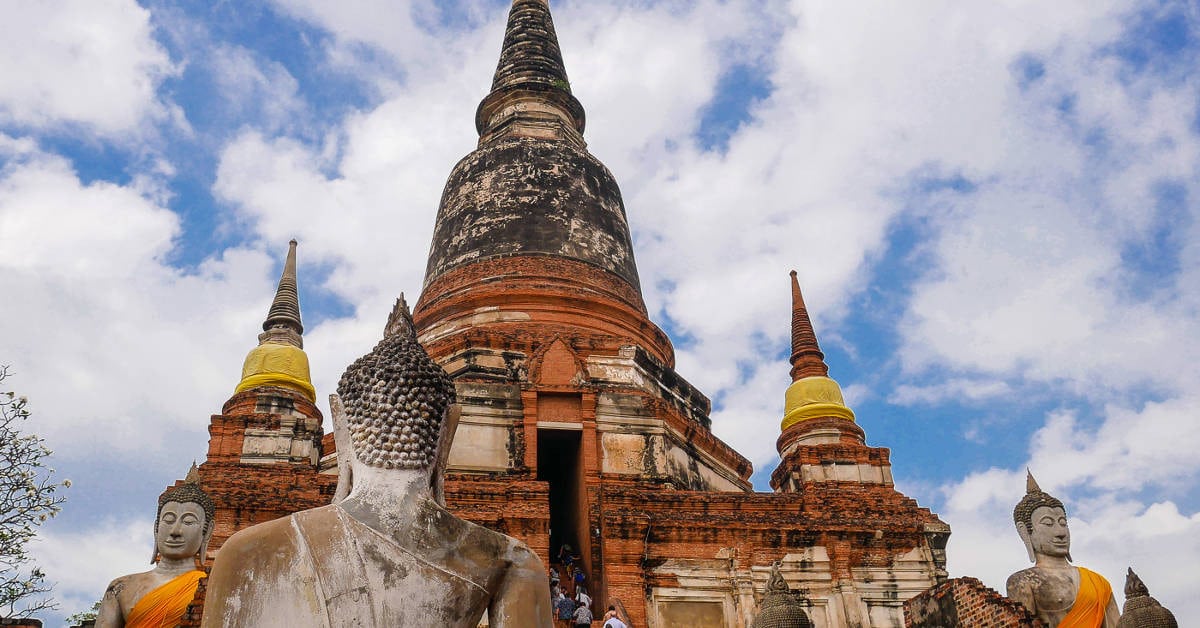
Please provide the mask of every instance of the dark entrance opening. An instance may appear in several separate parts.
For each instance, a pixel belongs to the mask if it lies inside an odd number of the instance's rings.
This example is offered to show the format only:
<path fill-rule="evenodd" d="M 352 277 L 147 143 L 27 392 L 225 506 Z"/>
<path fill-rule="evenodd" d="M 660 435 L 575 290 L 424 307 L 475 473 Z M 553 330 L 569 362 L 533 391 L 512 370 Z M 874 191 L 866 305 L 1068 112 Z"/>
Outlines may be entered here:
<path fill-rule="evenodd" d="M 582 473 L 580 457 L 581 432 L 577 430 L 553 429 L 539 429 L 538 433 L 537 454 L 537 479 L 549 483 L 550 527 L 549 548 L 551 555 L 545 559 L 549 563 L 557 562 L 560 548 L 565 544 L 570 545 L 575 556 L 582 557 L 585 570 L 590 562 L 590 543 L 587 535 L 586 496 L 582 488 Z"/>

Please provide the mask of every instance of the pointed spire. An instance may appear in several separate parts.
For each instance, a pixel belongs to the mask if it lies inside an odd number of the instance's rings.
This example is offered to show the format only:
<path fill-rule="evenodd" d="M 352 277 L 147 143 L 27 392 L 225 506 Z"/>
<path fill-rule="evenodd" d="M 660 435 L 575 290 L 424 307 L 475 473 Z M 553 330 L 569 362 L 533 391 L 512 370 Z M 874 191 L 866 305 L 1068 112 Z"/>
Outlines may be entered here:
<path fill-rule="evenodd" d="M 795 270 L 790 272 L 792 289 L 792 317 L 791 330 L 792 352 L 790 359 L 792 365 L 791 374 L 793 381 L 785 393 L 785 415 L 780 427 L 786 438 L 790 429 L 809 419 L 822 418 L 844 419 L 850 423 L 854 422 L 854 413 L 845 403 L 839 384 L 828 376 L 828 369 L 818 343 L 798 282 L 797 274 Z M 862 430 L 854 426 L 846 428 L 852 440 L 862 441 Z M 782 456 L 785 451 L 784 440 L 777 443 Z M 805 427 L 792 430 L 793 435 L 805 432 Z"/>
<path fill-rule="evenodd" d="M 312 385 L 307 355 L 303 351 L 303 326 L 301 321 L 297 288 L 296 259 L 297 243 L 294 239 L 289 242 L 289 249 L 275 297 L 263 326 L 264 332 L 258 335 L 259 345 L 248 354 L 243 366 L 242 378 L 235 390 L 239 392 L 263 386 L 277 386 L 299 390 L 311 401 L 316 399 L 315 390 Z"/>
<path fill-rule="evenodd" d="M 790 359 L 792 365 L 791 374 L 793 381 L 815 376 L 828 377 L 828 368 L 824 360 L 824 356 L 819 347 L 815 332 L 800 290 L 796 270 L 790 272 L 792 287 L 792 310 L 791 339 L 792 353 Z"/>
<path fill-rule="evenodd" d="M 293 238 L 289 244 L 289 249 L 275 297 L 263 326 L 265 332 L 277 327 L 285 327 L 293 330 L 298 334 L 303 334 L 303 328 L 300 313 L 297 286 L 296 263 L 297 241 Z"/>
<path fill-rule="evenodd" d="M 1036 493 L 1043 492 L 1029 469 L 1027 467 L 1027 488 L 1026 486 L 1027 493 Z"/>
<path fill-rule="evenodd" d="M 513 0 L 500 57 L 494 77 L 491 91 L 480 104 L 476 116 L 476 125 L 481 137 L 481 144 L 496 138 L 513 135 L 570 140 L 581 145 L 585 119 L 583 107 L 572 94 L 547 0 Z"/>
<path fill-rule="evenodd" d="M 492 85 L 492 91 L 527 84 L 539 84 L 549 87 L 556 86 L 570 93 L 570 89 L 551 15 L 547 0 L 515 0 L 509 15 L 500 58 Z"/>

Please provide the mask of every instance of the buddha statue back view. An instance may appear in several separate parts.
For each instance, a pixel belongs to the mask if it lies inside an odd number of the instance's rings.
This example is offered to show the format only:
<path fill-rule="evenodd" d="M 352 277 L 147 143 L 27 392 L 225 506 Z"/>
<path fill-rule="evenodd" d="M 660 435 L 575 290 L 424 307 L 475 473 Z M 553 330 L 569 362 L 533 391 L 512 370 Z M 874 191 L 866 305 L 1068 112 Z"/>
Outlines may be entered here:
<path fill-rule="evenodd" d="M 491 627 L 551 627 L 546 573 L 540 559 L 520 541 L 454 517 L 442 504 L 441 478 L 457 419 L 453 383 L 417 342 L 408 310 L 401 297 L 388 323 L 383 341 L 347 369 L 331 399 L 339 462 L 339 485 L 333 504 L 248 528 L 231 537 L 217 555 L 209 581 L 203 627 L 296 627 L 475 627 L 486 610 Z"/>

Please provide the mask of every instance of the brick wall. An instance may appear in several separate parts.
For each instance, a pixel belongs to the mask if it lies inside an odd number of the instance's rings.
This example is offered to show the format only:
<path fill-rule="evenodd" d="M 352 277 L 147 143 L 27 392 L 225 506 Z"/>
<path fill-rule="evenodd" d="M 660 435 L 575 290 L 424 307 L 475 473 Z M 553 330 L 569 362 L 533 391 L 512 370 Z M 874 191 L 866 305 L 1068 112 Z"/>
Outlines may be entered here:
<path fill-rule="evenodd" d="M 1044 628 L 1044 624 L 1036 618 L 1022 604 L 1001 595 L 974 578 L 964 577 L 946 581 L 907 601 L 904 606 L 906 628 L 955 628 L 961 626 L 975 628 Z"/>

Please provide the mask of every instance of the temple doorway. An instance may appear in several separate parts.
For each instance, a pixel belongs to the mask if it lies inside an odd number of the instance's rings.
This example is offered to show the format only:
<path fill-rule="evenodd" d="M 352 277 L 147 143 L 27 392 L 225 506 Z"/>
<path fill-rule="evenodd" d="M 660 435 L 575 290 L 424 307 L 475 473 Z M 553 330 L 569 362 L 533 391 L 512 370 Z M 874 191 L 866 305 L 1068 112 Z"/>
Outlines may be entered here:
<path fill-rule="evenodd" d="M 564 544 L 570 546 L 574 555 L 578 557 L 591 584 L 589 526 L 581 460 L 581 431 L 570 429 L 539 429 L 537 448 L 537 479 L 549 483 L 550 529 L 548 564 L 558 562 L 559 550 Z M 561 574 L 565 585 L 567 575 Z"/>

